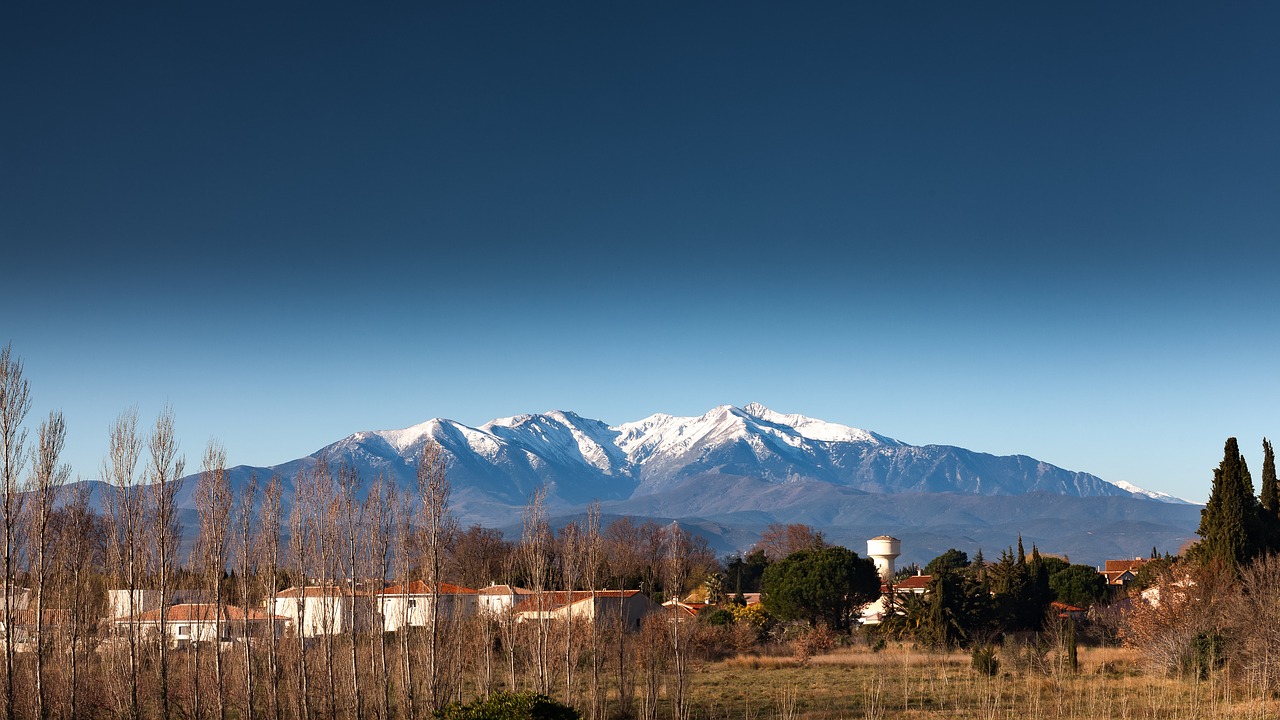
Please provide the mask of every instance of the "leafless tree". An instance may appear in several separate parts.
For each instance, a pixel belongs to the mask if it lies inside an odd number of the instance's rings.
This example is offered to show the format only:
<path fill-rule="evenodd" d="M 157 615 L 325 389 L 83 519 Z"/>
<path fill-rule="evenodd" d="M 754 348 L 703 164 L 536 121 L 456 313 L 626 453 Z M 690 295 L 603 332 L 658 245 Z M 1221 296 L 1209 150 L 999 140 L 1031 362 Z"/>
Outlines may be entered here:
<path fill-rule="evenodd" d="M 5 643 L 5 710 L 8 720 L 16 718 L 14 686 L 15 644 L 12 640 L 16 617 L 16 574 L 21 548 L 21 520 L 24 496 L 19 482 L 27 459 L 26 431 L 22 426 L 31 405 L 28 382 L 24 377 L 23 362 L 14 356 L 10 343 L 0 353 L 0 494 L 0 519 L 3 535 L 4 593 L 3 620 L 6 634 Z"/>
<path fill-rule="evenodd" d="M 758 542 L 753 546 L 753 550 L 762 550 L 771 562 L 777 562 L 796 552 L 804 550 L 818 550 L 827 546 L 823 533 L 808 525 L 796 523 L 788 524 L 772 523 L 762 533 Z"/>
<path fill-rule="evenodd" d="M 278 643 L 275 632 L 275 607 L 276 581 L 279 570 L 282 512 L 282 478 L 275 473 L 267 483 L 262 506 L 258 546 L 265 568 L 263 575 L 263 594 L 271 615 L 271 630 L 268 635 L 268 662 L 270 701 L 274 720 L 282 720 L 283 716 L 280 700 L 281 667 Z"/>
<path fill-rule="evenodd" d="M 689 533 L 681 528 L 678 523 L 672 523 L 668 530 L 669 538 L 667 543 L 668 555 L 665 567 L 667 576 L 665 584 L 669 597 L 678 603 L 691 574 L 690 559 L 692 544 Z M 683 618 L 677 605 L 673 614 L 674 620 L 668 622 L 675 676 L 675 693 L 672 699 L 673 716 L 674 720 L 684 720 L 688 710 L 684 689 L 688 650 L 682 634 Z"/>
<path fill-rule="evenodd" d="M 441 581 L 441 573 L 447 541 L 456 526 L 450 507 L 451 490 L 443 448 L 433 440 L 428 439 L 424 445 L 417 476 L 422 515 L 422 533 L 426 582 L 432 595 L 430 607 L 431 614 L 428 638 L 428 700 L 434 713 L 440 711 L 446 701 L 439 664 Z"/>
<path fill-rule="evenodd" d="M 532 496 L 524 511 L 521 553 L 524 567 L 534 595 L 534 606 L 538 614 L 536 639 L 534 649 L 538 692 L 548 694 L 550 690 L 549 653 L 549 628 L 546 610 L 547 570 L 550 563 L 551 535 L 545 509 L 546 487 L 540 487 Z"/>
<path fill-rule="evenodd" d="M 400 608 L 402 615 L 399 631 L 400 651 L 401 688 L 403 709 L 408 720 L 416 720 L 416 703 L 412 657 L 412 648 L 408 609 L 408 586 L 411 581 L 412 527 L 409 520 L 410 513 L 399 513 L 398 531 L 395 535 L 397 582 L 401 589 Z"/>
<path fill-rule="evenodd" d="M 560 564 L 563 589 L 568 593 L 567 597 L 571 604 L 579 579 L 582 560 L 580 555 L 584 540 L 577 523 L 570 523 L 562 529 L 560 541 Z M 573 670 L 575 662 L 574 625 L 571 609 L 564 623 L 565 702 L 574 705 L 573 678 Z"/>
<path fill-rule="evenodd" d="M 99 525 L 97 517 L 90 507 L 91 486 L 81 482 L 70 487 L 70 497 L 65 509 L 65 523 L 60 536 L 63 545 L 61 553 L 62 570 L 68 581 L 68 598 L 70 607 L 69 648 L 70 673 L 67 684 L 67 699 L 68 716 L 72 718 L 80 717 L 79 691 L 81 680 L 82 657 L 92 616 L 89 599 L 92 577 L 101 566 Z"/>
<path fill-rule="evenodd" d="M 113 486 L 111 528 L 108 538 L 113 563 L 121 572 L 127 594 L 126 608 L 129 618 L 126 622 L 129 682 L 129 717 L 133 720 L 140 719 L 139 688 L 139 655 L 140 627 L 137 620 L 140 610 L 138 606 L 146 565 L 145 541 L 146 513 L 145 495 L 136 483 L 136 469 L 142 445 L 137 432 L 137 410 L 131 409 L 121 414 L 110 426 L 108 455 L 103 463 L 102 475 Z"/>
<path fill-rule="evenodd" d="M 217 440 L 210 440 L 205 451 L 202 470 L 197 488 L 197 509 L 207 582 L 214 596 L 215 630 L 214 652 L 216 687 L 216 715 L 220 720 L 225 717 L 225 685 L 223 657 L 220 648 L 225 601 L 222 580 L 227 566 L 229 550 L 228 535 L 233 498 L 226 471 L 226 450 Z"/>
<path fill-rule="evenodd" d="M 320 626 L 325 664 L 327 691 L 325 696 L 328 719 L 337 716 L 336 701 L 335 635 L 341 619 L 338 615 L 341 589 L 337 582 L 336 561 L 339 556 L 337 549 L 336 521 L 338 513 L 332 473 L 327 457 L 322 454 L 312 469 L 309 518 L 316 556 L 315 567 L 319 570 L 320 614 Z"/>
<path fill-rule="evenodd" d="M 306 508 L 311 502 L 312 486 L 311 473 L 301 469 L 296 477 L 293 505 L 290 517 L 290 572 L 296 592 L 295 599 L 295 630 L 297 662 L 297 688 L 298 716 L 304 720 L 311 718 L 306 639 L 307 632 L 306 595 L 308 586 L 312 541 Z"/>
<path fill-rule="evenodd" d="M 257 474 L 253 474 L 241 495 L 237 514 L 239 574 L 240 578 L 241 604 L 244 620 L 243 639 L 244 657 L 245 711 L 243 716 L 245 720 L 254 720 L 254 691 L 252 637 L 249 618 L 251 609 L 251 590 L 249 578 L 256 569 L 254 563 L 253 542 L 255 526 L 255 507 L 258 483 Z"/>
<path fill-rule="evenodd" d="M 582 569 L 584 586 L 591 592 L 593 606 L 596 598 L 596 591 L 600 588 L 603 546 L 600 524 L 601 515 L 599 502 L 593 502 L 588 509 L 582 557 Z M 602 649 L 600 642 L 598 622 L 590 622 L 588 627 L 592 677 L 590 692 L 590 700 L 591 704 L 589 716 L 594 720 L 603 717 L 603 694 L 601 690 Z"/>
<path fill-rule="evenodd" d="M 360 684 L 359 664 L 357 659 L 356 596 L 358 591 L 359 559 L 361 552 L 361 535 L 364 530 L 363 521 L 363 504 L 357 500 L 361 484 L 359 473 L 354 466 L 345 463 L 339 468 L 338 477 L 339 502 L 342 515 L 346 556 L 346 570 L 350 578 L 352 597 L 347 605 L 348 617 L 348 631 L 351 636 L 350 655 L 351 691 L 355 704 L 355 718 L 364 717 Z"/>
<path fill-rule="evenodd" d="M 49 527 L 58 496 L 70 473 L 70 468 L 60 460 L 65 440 L 65 423 L 60 412 L 51 412 L 48 419 L 40 424 L 33 466 L 33 498 L 36 504 L 31 514 L 35 544 L 36 591 L 35 634 L 37 650 L 36 683 L 37 715 L 43 720 L 48 717 L 48 705 L 45 683 L 45 661 L 47 652 L 44 619 L 51 549 Z"/>
<path fill-rule="evenodd" d="M 366 498 L 369 518 L 370 540 L 369 544 L 372 575 L 380 581 L 388 577 L 391 568 L 392 552 L 399 527 L 398 515 L 399 509 L 399 499 L 394 485 L 389 483 L 381 473 Z M 379 720 L 388 718 L 390 703 L 390 678 L 388 672 L 386 631 L 384 626 L 377 628 L 378 642 L 370 644 L 372 654 L 376 648 L 378 655 L 376 659 L 371 659 L 371 671 L 376 675 L 377 681 L 376 685 L 381 688 L 378 713 Z M 385 604 L 377 610 L 385 614 Z"/>
<path fill-rule="evenodd" d="M 161 626 L 167 627 L 170 594 L 178 544 L 181 534 L 175 497 L 180 490 L 185 461 L 177 454 L 178 446 L 174 428 L 174 415 L 171 407 L 167 406 L 161 411 L 148 442 L 150 464 L 145 473 L 151 495 L 152 524 L 159 589 Z M 169 675 L 168 642 L 160 642 L 159 657 L 161 716 L 167 718 L 171 717 Z"/>

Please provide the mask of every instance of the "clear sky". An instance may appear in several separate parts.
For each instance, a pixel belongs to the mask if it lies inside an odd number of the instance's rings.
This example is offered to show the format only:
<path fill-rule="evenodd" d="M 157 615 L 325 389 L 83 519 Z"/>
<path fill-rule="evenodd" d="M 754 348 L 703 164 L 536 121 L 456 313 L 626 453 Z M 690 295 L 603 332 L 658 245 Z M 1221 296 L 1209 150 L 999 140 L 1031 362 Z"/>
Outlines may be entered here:
<path fill-rule="evenodd" d="M 1263 435 L 1280 435 L 1276 279 L 1280 261 L 1280 5 L 1167 2 L 1114 3 L 412 3 L 405 6 L 301 3 L 6 3 L 0 11 L 0 337 L 25 359 L 34 398 L 33 420 L 56 407 L 69 419 L 68 458 L 82 476 L 95 475 L 113 416 L 135 404 L 146 423 L 171 402 L 191 466 L 210 435 L 222 439 L 233 463 L 273 464 L 301 456 L 357 430 L 403 427 L 438 415 L 474 425 L 501 416 L 563 408 L 613 423 L 754 401 L 923 443 L 1034 458 L 1202 501 L 1227 435 L 1238 436 L 1257 476 Z"/>

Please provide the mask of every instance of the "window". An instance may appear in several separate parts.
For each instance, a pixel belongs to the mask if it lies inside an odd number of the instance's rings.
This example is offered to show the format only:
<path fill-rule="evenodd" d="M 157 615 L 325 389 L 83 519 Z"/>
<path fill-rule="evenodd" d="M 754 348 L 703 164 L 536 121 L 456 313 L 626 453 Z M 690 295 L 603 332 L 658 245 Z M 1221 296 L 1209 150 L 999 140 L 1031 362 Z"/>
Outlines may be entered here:
<path fill-rule="evenodd" d="M 189 634 L 189 626 L 185 625 L 178 625 L 177 628 L 177 635 L 181 637 L 187 637 Z"/>

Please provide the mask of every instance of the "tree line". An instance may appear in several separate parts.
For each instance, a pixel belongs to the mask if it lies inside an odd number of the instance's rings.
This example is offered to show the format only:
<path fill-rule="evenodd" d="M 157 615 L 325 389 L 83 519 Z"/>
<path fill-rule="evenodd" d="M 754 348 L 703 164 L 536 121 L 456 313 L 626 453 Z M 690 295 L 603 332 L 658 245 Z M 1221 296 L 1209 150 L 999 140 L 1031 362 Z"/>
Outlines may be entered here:
<path fill-rule="evenodd" d="M 433 601 L 429 623 L 384 633 L 379 622 L 359 629 L 354 602 L 344 607 L 347 622 L 322 621 L 317 638 L 300 633 L 248 632 L 249 619 L 273 615 L 276 595 L 289 588 L 328 588 L 341 595 L 369 596 L 393 584 L 424 583 L 438 598 L 449 583 L 479 589 L 494 583 L 525 588 L 537 610 L 550 609 L 565 591 L 602 593 L 637 589 L 657 601 L 681 596 L 719 567 L 705 541 L 677 525 L 620 518 L 603 526 L 598 507 L 558 528 L 550 526 L 543 490 L 529 500 L 518 540 L 481 526 L 459 527 L 453 512 L 443 449 L 428 441 L 420 460 L 416 491 L 406 492 L 384 477 L 365 478 L 353 467 L 320 459 L 293 478 L 273 476 L 232 485 L 223 446 L 211 440 L 202 453 L 193 488 L 184 488 L 185 463 L 170 407 L 144 429 L 135 410 L 125 411 L 111 424 L 99 477 L 106 487 L 71 482 L 71 470 L 61 459 L 66 429 L 61 413 L 51 412 L 30 438 L 25 425 L 33 403 L 21 360 L 6 346 L 0 356 L 0 537 L 3 548 L 3 706 L 5 717 L 254 718 L 424 718 L 495 691 L 530 691 L 580 708 L 586 717 L 655 717 L 660 701 L 688 709 L 681 688 L 689 656 L 702 651 L 692 629 L 657 612 L 637 629 L 612 621 L 552 622 L 546 615 L 518 624 L 512 614 L 461 613 Z M 145 594 L 158 594 L 159 627 L 165 627 L 176 607 L 202 605 L 220 623 L 244 623 L 234 642 L 168 642 L 141 621 Z M 194 496 L 194 517 L 179 504 Z"/>

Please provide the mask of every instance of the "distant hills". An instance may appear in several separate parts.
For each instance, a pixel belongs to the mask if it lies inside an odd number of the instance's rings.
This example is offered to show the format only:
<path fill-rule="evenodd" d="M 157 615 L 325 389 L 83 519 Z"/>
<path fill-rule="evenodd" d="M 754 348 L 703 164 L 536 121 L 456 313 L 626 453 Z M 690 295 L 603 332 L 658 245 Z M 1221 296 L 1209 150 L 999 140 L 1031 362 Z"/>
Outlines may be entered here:
<path fill-rule="evenodd" d="M 1177 498 L 1061 468 L 1022 455 L 997 456 L 946 445 L 912 446 L 876 433 L 803 416 L 778 413 L 754 402 L 743 407 L 719 406 L 696 418 L 659 414 L 617 426 L 564 411 L 501 418 L 475 428 L 438 418 L 405 429 L 357 432 L 304 457 L 270 467 L 237 466 L 230 471 L 233 484 L 281 473 L 290 497 L 294 478 L 322 457 L 356 467 L 368 483 L 382 473 L 410 494 L 416 493 L 416 467 L 428 438 L 444 448 L 454 490 L 453 507 L 462 522 L 512 529 L 518 527 L 521 510 L 537 487 L 546 486 L 548 510 L 563 519 L 581 512 L 597 499 L 607 515 L 634 515 L 666 521 L 677 520 L 703 534 L 722 552 L 745 548 L 769 522 L 803 522 L 824 530 L 830 539 L 862 551 L 867 537 L 889 532 L 903 540 L 903 562 L 923 562 L 952 546 L 972 551 L 981 546 L 991 558 L 1022 534 L 1027 544 L 1070 555 L 1073 561 L 1097 564 L 1107 558 L 1149 554 L 1153 546 L 1173 552 L 1193 535 L 1200 509 Z M 194 508 L 195 476 L 184 487 L 181 504 Z"/>

